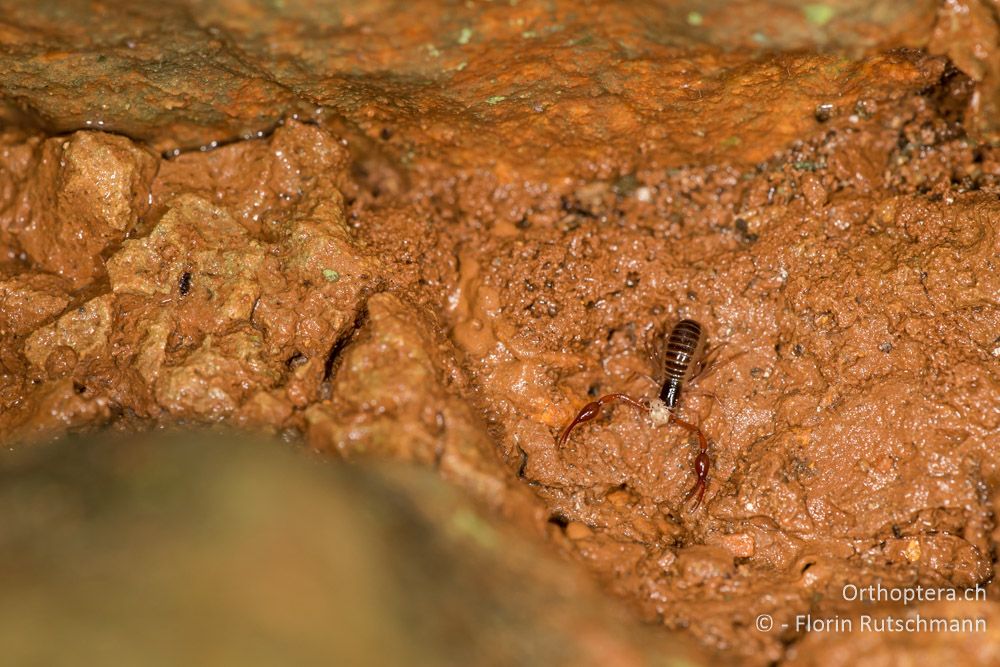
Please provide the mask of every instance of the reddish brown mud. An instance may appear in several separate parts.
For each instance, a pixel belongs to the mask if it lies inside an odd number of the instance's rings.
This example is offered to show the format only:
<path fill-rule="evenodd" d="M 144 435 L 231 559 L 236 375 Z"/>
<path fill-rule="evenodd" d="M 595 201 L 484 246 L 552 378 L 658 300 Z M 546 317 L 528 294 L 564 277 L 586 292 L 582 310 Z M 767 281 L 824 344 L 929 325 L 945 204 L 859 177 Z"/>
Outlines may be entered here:
<path fill-rule="evenodd" d="M 1000 449 L 1000 151 L 997 147 L 998 37 L 995 2 L 827 3 L 719 3 L 696 8 L 633 2 L 609 19 L 609 3 L 455 3 L 434 13 L 421 3 L 346 3 L 319 16 L 299 3 L 282 13 L 241 2 L 164 11 L 161 21 L 182 27 L 169 47 L 150 25 L 158 14 L 135 12 L 121 29 L 92 31 L 83 49 L 72 34 L 53 32 L 43 11 L 13 14 L 0 60 L 17 65 L 1 82 L 8 104 L 0 158 L 0 439 L 11 446 L 83 430 L 219 423 L 268 432 L 336 457 L 408 460 L 433 468 L 527 531 L 544 534 L 646 622 L 685 631 L 716 658 L 740 664 L 853 664 L 861 648 L 879 665 L 927 651 L 956 656 L 971 639 L 951 633 L 918 638 L 803 631 L 795 619 L 858 615 L 843 586 L 986 588 L 988 600 L 966 605 L 888 607 L 885 613 L 977 614 L 991 621 L 974 654 L 985 665 L 997 651 L 995 565 Z M 613 391 L 651 400 L 660 392 L 663 334 L 682 317 L 700 321 L 718 353 L 682 396 L 678 415 L 708 434 L 710 465 L 704 499 L 693 513 L 683 500 L 694 484 L 698 443 L 677 425 L 653 426 L 642 412 L 618 405 L 578 428 L 561 448 L 558 434 L 585 403 Z M 109 92 L 96 130 L 94 85 L 129 61 L 176 57 L 206 40 L 214 50 L 187 68 L 138 68 Z M 89 59 L 74 99 L 66 72 Z M 177 88 L 170 105 L 161 96 L 167 75 Z M 272 117 L 257 103 L 265 97 L 281 111 Z M 45 50 L 27 37 L 49 35 Z"/>

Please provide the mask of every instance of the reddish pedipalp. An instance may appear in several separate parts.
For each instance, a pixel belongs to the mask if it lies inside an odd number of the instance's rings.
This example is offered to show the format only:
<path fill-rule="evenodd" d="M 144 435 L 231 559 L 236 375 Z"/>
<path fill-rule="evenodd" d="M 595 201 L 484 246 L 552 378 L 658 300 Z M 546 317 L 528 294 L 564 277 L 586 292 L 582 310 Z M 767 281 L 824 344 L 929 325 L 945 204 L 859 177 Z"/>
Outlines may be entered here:
<path fill-rule="evenodd" d="M 677 406 L 683 384 L 690 379 L 695 369 L 704 368 L 700 365 L 705 349 L 705 338 L 701 325 L 691 320 L 682 320 L 672 330 L 666 340 L 666 377 L 660 392 L 660 399 L 670 414 L 667 424 L 676 424 L 698 437 L 699 450 L 694 463 L 696 482 L 684 499 L 685 504 L 695 497 L 691 512 L 700 506 L 706 489 L 711 460 L 708 454 L 708 441 L 699 426 L 678 418 L 673 412 Z M 650 412 L 650 405 L 622 393 L 612 393 L 586 404 L 563 431 L 558 440 L 558 446 L 563 448 L 576 425 L 595 419 L 604 406 L 614 401 L 621 401 L 645 412 Z M 717 346 L 710 352 L 713 356 L 719 350 Z"/>

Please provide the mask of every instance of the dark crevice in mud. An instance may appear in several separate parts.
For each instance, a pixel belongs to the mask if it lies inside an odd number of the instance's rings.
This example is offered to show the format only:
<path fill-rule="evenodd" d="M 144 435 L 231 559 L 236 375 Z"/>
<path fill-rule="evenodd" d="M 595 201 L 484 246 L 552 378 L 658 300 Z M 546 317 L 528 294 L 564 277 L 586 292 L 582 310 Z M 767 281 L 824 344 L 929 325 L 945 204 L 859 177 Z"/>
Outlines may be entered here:
<path fill-rule="evenodd" d="M 243 142 L 269 139 L 279 128 L 285 125 L 288 121 L 293 120 L 304 125 L 320 125 L 317 120 L 297 114 L 292 114 L 281 118 L 255 131 L 250 131 L 217 140 L 213 140 L 201 145 L 180 147 L 169 150 L 165 150 L 160 153 L 160 157 L 165 160 L 172 160 L 182 155 L 193 153 L 207 153 L 227 146 L 231 146 Z M 91 128 L 79 128 L 83 129 L 93 129 Z"/>
<path fill-rule="evenodd" d="M 331 348 L 325 360 L 324 365 L 323 383 L 328 384 L 332 379 L 336 373 L 337 368 L 343 352 L 349 344 L 357 338 L 363 328 L 368 316 L 367 306 L 362 306 L 358 311 L 354 321 L 350 329 L 337 340 Z"/>
<path fill-rule="evenodd" d="M 95 124 L 58 124 L 51 122 L 39 114 L 18 104 L 0 99 L 0 130 L 16 130 L 28 135 L 35 135 L 42 136 L 46 139 L 70 139 L 76 132 L 86 131 L 99 132 L 103 134 L 121 137 L 137 143 L 143 144 L 142 140 L 124 131 L 118 130 L 112 127 Z"/>
<path fill-rule="evenodd" d="M 178 282 L 178 290 L 181 297 L 186 296 L 190 291 L 192 284 L 192 273 L 189 271 L 184 271 L 181 275 Z"/>
<path fill-rule="evenodd" d="M 947 122 L 960 123 L 975 91 L 975 83 L 969 76 L 962 72 L 949 62 L 945 70 L 936 84 L 922 90 L 920 94 L 933 103 L 938 114 Z"/>
<path fill-rule="evenodd" d="M 387 201 L 399 204 L 411 203 L 405 196 L 410 186 L 406 173 L 394 159 L 367 137 L 356 136 L 347 140 L 348 147 L 351 152 L 350 178 L 357 192 L 348 202 L 349 206 L 355 206 L 362 195 L 369 205 L 382 205 Z"/>
<path fill-rule="evenodd" d="M 197 146 L 178 148 L 162 151 L 159 156 L 165 160 L 172 160 L 183 155 L 191 153 L 202 153 L 237 144 L 241 142 L 266 139 L 273 135 L 274 131 L 284 123 L 279 121 L 262 130 L 247 134 L 235 136 L 219 140 L 215 140 L 208 143 Z"/>
<path fill-rule="evenodd" d="M 518 457 L 518 466 L 516 472 L 517 478 L 524 480 L 525 478 L 525 472 L 528 462 L 528 454 L 519 446 L 517 447 Z"/>
<path fill-rule="evenodd" d="M 568 197 L 564 196 L 560 198 L 560 204 L 562 211 L 568 214 L 574 215 L 593 220 L 599 218 L 599 214 L 583 204 Z"/>
<path fill-rule="evenodd" d="M 291 370 L 307 362 L 308 358 L 304 354 L 299 351 L 296 351 L 286 359 L 285 364 L 287 369 Z"/>

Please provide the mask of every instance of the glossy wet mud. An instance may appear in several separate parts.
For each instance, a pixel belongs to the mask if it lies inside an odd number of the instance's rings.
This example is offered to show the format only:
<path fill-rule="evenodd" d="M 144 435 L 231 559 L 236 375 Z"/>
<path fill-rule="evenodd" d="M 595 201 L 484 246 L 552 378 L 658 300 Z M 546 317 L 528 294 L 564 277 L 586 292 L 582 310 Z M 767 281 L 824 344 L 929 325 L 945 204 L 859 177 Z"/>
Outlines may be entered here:
<path fill-rule="evenodd" d="M 614 20 L 598 19 L 601 3 L 497 4 L 426 12 L 433 30 L 387 1 L 316 15 L 195 6 L 191 14 L 135 12 L 121 30 L 148 30 L 132 47 L 111 29 L 91 32 L 88 49 L 74 50 L 43 14 L 17 9 L 3 58 L 18 65 L 2 82 L 9 103 L 0 155 L 0 436 L 8 446 L 90 429 L 135 430 L 161 424 L 218 422 L 269 432 L 336 457 L 402 459 L 432 467 L 527 532 L 542 534 L 647 622 L 685 631 L 715 657 L 743 664 L 818 664 L 831 655 L 850 665 L 858 651 L 885 662 L 928 651 L 963 656 L 968 638 L 944 635 L 914 640 L 797 632 L 794 617 L 859 613 L 841 594 L 844 584 L 987 586 L 980 613 L 995 618 L 996 489 L 1000 481 L 1000 150 L 989 145 L 996 127 L 996 22 L 986 3 L 896 3 L 892 20 L 833 2 L 817 15 L 771 2 L 770 23 L 749 24 L 736 9 L 671 10 L 640 2 Z M 653 400 L 663 384 L 662 334 L 684 317 L 700 321 L 719 352 L 710 369 L 684 394 L 684 416 L 709 435 L 710 482 L 697 514 L 683 511 L 699 444 L 676 425 L 654 426 L 641 412 L 620 406 L 577 428 L 561 448 L 559 433 L 585 403 L 614 392 Z M 130 58 L 148 64 L 209 38 L 216 50 L 196 67 L 172 69 L 177 99 L 162 99 L 164 71 L 141 67 L 107 98 L 102 125 L 128 136 L 94 131 L 94 82 Z M 71 96 L 62 68 L 86 61 L 79 95 Z M 999 645 L 992 629 L 975 640 L 984 665 Z M 53 38 L 42 69 L 31 30 Z M 149 25 L 180 25 L 169 45 Z M 776 620 L 768 633 L 753 625 L 761 613 Z M 226 84 L 190 84 L 208 72 Z M 214 150 L 172 151 L 214 141 Z M 52 94 L 32 96 L 41 77 Z"/>

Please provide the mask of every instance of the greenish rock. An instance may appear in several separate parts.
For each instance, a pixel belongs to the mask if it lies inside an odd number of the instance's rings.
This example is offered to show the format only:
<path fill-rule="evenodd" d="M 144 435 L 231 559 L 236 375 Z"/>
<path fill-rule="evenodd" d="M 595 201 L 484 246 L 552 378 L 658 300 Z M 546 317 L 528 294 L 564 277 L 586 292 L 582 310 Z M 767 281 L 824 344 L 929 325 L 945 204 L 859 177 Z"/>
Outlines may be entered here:
<path fill-rule="evenodd" d="M 543 546 L 496 522 L 455 489 L 417 468 L 331 465 L 270 443 L 207 432 L 98 441 L 78 440 L 26 450 L 0 457 L 0 586 L 0 650 L 6 664 L 77 665 L 81 664 L 398 665 L 604 665 L 694 665 L 697 655 L 678 637 L 631 620 L 589 584 L 585 575 Z"/>

